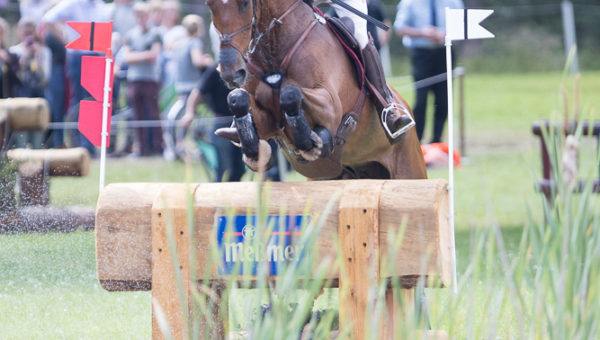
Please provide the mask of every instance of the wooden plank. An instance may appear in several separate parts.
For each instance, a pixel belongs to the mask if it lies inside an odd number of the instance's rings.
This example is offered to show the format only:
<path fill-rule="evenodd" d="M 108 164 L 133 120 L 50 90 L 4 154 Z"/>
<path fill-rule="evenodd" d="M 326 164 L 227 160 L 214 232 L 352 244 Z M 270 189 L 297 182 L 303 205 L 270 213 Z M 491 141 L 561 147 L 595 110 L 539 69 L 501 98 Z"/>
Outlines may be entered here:
<path fill-rule="evenodd" d="M 343 327 L 347 326 L 352 329 L 352 338 L 359 340 L 369 338 L 366 321 L 368 310 L 374 310 L 373 297 L 369 297 L 370 287 L 378 285 L 380 277 L 379 262 L 379 206 L 380 194 L 383 186 L 382 182 L 349 182 L 346 186 L 339 205 L 339 219 L 338 234 L 340 243 L 342 262 L 339 284 L 340 288 L 340 332 L 343 332 Z"/>

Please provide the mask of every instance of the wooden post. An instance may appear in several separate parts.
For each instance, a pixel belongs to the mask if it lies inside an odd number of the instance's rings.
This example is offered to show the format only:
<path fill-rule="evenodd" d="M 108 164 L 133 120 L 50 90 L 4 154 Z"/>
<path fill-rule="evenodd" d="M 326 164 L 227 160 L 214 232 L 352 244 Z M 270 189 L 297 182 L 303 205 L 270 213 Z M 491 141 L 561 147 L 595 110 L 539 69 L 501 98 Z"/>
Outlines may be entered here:
<path fill-rule="evenodd" d="M 173 339 L 188 339 L 193 328 L 194 316 L 193 303 L 191 297 L 191 289 L 198 289 L 198 283 L 192 282 L 191 267 L 191 246 L 195 247 L 198 243 L 196 228 L 198 224 L 192 226 L 196 235 L 190 235 L 190 231 L 187 211 L 188 207 L 187 202 L 188 195 L 193 195 L 197 185 L 189 185 L 181 184 L 164 187 L 154 201 L 152 211 L 152 286 L 153 308 L 152 339 L 164 339 L 163 332 L 160 328 L 158 322 L 156 308 L 161 308 L 166 318 L 170 334 Z M 221 303 L 223 287 L 217 282 L 210 287 L 211 291 L 208 299 L 213 314 L 198 316 L 200 337 L 204 339 L 207 332 L 212 340 L 225 339 L 223 321 L 220 317 L 219 303 L 210 303 L 215 302 L 211 297 Z M 177 252 L 173 254 L 168 238 L 174 239 Z"/>
<path fill-rule="evenodd" d="M 155 199 L 152 210 L 152 294 L 153 305 L 152 334 L 152 339 L 165 339 L 159 325 L 157 318 L 156 308 L 161 308 L 166 318 L 170 334 L 173 339 L 189 339 L 188 328 L 190 318 L 189 313 L 190 280 L 189 255 L 190 236 L 187 229 L 186 203 L 185 188 L 171 186 L 168 190 L 163 190 Z M 173 254 L 169 242 L 169 238 L 174 239 L 177 254 Z"/>
<path fill-rule="evenodd" d="M 358 340 L 367 339 L 373 335 L 367 331 L 377 331 L 366 329 L 368 316 L 368 310 L 373 310 L 372 302 L 375 298 L 369 295 L 371 286 L 378 284 L 380 279 L 379 260 L 379 204 L 382 187 L 382 183 L 373 183 L 369 188 L 362 183 L 349 182 L 339 204 L 339 221 L 338 232 L 342 256 L 342 265 L 339 282 L 340 296 L 340 333 L 347 324 L 352 330 L 353 338 Z"/>
<path fill-rule="evenodd" d="M 47 175 L 47 168 L 42 165 L 40 166 L 29 166 L 26 164 L 19 165 L 18 178 L 18 184 L 20 196 L 20 205 L 23 206 L 44 205 L 48 205 L 49 201 L 49 178 Z"/>

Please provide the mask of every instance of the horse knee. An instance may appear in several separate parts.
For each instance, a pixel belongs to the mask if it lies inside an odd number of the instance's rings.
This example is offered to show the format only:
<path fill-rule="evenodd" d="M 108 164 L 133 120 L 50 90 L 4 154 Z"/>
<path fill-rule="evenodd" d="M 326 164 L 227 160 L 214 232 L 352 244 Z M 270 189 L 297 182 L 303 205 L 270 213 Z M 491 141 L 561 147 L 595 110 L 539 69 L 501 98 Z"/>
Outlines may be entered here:
<path fill-rule="evenodd" d="M 314 146 L 311 136 L 312 130 L 301 108 L 302 94 L 298 88 L 291 86 L 286 86 L 282 91 L 280 97 L 280 104 L 285 114 L 286 121 L 287 121 L 291 131 L 294 146 L 299 149 L 304 151 L 311 150 Z"/>
<path fill-rule="evenodd" d="M 301 110 L 301 105 L 303 97 L 301 92 L 299 88 L 293 85 L 289 85 L 284 87 L 281 91 L 280 98 L 280 103 L 281 107 L 285 113 L 291 116 L 294 116 L 299 114 Z"/>
<path fill-rule="evenodd" d="M 227 98 L 227 102 L 230 109 L 233 114 L 238 118 L 243 116 L 249 113 L 250 103 L 250 97 L 248 92 L 243 89 L 239 88 L 230 92 Z"/>

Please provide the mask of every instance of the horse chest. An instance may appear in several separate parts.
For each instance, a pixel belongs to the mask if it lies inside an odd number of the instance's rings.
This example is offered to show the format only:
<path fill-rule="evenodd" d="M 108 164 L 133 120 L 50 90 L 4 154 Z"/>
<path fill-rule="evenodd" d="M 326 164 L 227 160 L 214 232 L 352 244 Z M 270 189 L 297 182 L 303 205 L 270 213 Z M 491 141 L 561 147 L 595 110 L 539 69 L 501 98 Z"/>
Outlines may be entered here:
<path fill-rule="evenodd" d="M 265 83 L 261 82 L 257 87 L 255 93 L 255 99 L 258 104 L 263 108 L 274 110 L 273 108 L 274 100 L 278 100 L 278 98 L 275 98 L 273 89 Z"/>

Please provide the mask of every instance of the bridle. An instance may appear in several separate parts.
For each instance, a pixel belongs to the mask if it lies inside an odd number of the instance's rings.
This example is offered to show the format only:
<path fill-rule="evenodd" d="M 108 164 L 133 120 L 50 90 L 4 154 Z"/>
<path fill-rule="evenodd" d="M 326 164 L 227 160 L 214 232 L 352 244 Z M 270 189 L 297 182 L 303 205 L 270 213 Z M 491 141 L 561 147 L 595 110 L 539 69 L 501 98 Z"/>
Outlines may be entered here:
<path fill-rule="evenodd" d="M 225 34 L 221 33 L 215 26 L 215 29 L 219 36 L 221 49 L 228 48 L 233 48 L 247 61 L 247 54 L 253 54 L 261 39 L 271 31 L 276 25 L 280 25 L 283 23 L 283 19 L 295 9 L 302 1 L 300 0 L 295 1 L 282 15 L 277 18 L 273 18 L 269 25 L 263 32 L 259 32 L 258 27 L 258 0 L 252 0 L 253 4 L 253 14 L 252 21 L 246 25 L 238 29 L 231 33 Z M 247 51 L 245 53 L 233 43 L 233 38 L 237 35 L 250 29 L 252 29 L 251 38 Z M 260 1 L 262 5 L 262 0 Z"/>
<path fill-rule="evenodd" d="M 228 34 L 224 34 L 219 31 L 215 28 L 219 36 L 220 42 L 220 47 L 222 50 L 226 48 L 232 48 L 236 50 L 240 55 L 245 56 L 245 53 L 236 46 L 233 42 L 233 38 L 237 35 L 251 28 L 254 24 L 254 18 L 253 21 L 247 25 L 242 27 L 237 30 L 233 32 Z"/>
<path fill-rule="evenodd" d="M 257 24 L 258 15 L 257 6 L 257 0 L 253 0 L 253 14 L 252 21 L 246 25 L 238 29 L 231 33 L 225 34 L 221 33 L 215 26 L 215 30 L 216 30 L 219 36 L 220 42 L 220 46 L 221 50 L 228 48 L 233 48 L 246 60 L 247 51 L 245 52 L 233 43 L 233 38 L 237 35 L 248 30 L 248 29 L 252 29 L 251 42 L 253 41 L 257 31 L 258 31 Z"/>

